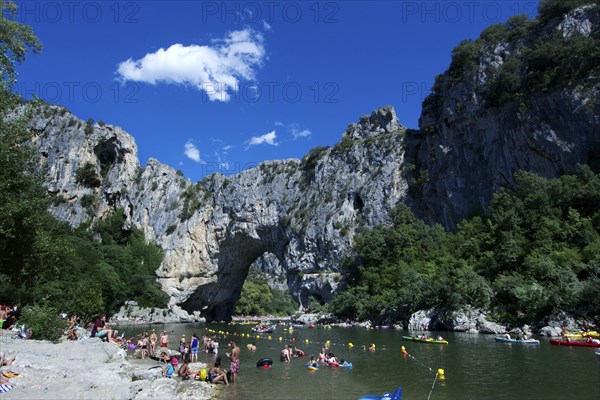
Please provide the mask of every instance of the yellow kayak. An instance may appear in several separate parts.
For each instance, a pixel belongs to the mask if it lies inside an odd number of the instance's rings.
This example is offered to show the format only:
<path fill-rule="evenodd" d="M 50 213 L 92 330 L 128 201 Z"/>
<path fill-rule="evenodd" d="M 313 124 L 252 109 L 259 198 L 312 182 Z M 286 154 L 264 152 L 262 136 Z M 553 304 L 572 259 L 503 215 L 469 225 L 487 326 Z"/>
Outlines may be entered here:
<path fill-rule="evenodd" d="M 582 338 L 586 337 L 591 336 L 594 338 L 600 338 L 600 333 L 596 331 L 590 331 L 583 333 L 579 332 L 575 333 L 569 333 L 563 334 L 564 337 L 571 338 Z"/>

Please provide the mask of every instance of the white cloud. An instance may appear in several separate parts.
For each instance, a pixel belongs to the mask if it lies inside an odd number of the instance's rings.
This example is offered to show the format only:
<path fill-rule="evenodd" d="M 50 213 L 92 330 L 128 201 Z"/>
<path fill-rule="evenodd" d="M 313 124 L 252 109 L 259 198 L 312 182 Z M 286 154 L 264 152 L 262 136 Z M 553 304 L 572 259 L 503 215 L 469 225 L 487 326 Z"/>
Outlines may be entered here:
<path fill-rule="evenodd" d="M 234 147 L 231 145 L 227 145 L 225 146 L 221 149 L 225 152 L 229 151 L 229 150 Z"/>
<path fill-rule="evenodd" d="M 312 132 L 309 130 L 305 129 L 301 130 L 296 128 L 290 128 L 290 132 L 292 135 L 294 139 L 303 138 L 304 138 L 308 137 L 312 135 Z"/>
<path fill-rule="evenodd" d="M 277 136 L 275 130 L 260 136 L 256 136 L 251 138 L 248 143 L 251 145 L 267 144 L 275 146 L 279 145 L 276 141 Z"/>
<path fill-rule="evenodd" d="M 184 150 L 184 154 L 190 159 L 198 163 L 202 162 L 198 148 L 190 141 L 189 141 L 185 143 Z"/>
<path fill-rule="evenodd" d="M 139 60 L 128 59 L 118 65 L 117 74 L 125 81 L 147 82 L 154 85 L 160 82 L 173 84 L 190 85 L 198 90 L 205 91 L 210 100 L 227 102 L 230 98 L 228 91 L 238 91 L 240 80 L 253 81 L 255 77 L 255 70 L 262 65 L 265 57 L 264 39 L 262 35 L 249 28 L 242 30 L 230 32 L 223 39 L 213 40 L 212 45 L 191 45 L 187 46 L 177 43 L 166 49 L 162 48 L 155 52 L 147 54 Z"/>
<path fill-rule="evenodd" d="M 287 125 L 279 121 L 275 121 L 274 123 L 276 127 L 277 126 L 286 127 L 287 131 L 291 134 L 294 140 L 298 139 L 299 138 L 306 138 L 310 137 L 312 134 L 311 130 L 305 129 L 301 129 L 298 123 L 291 123 Z"/>
<path fill-rule="evenodd" d="M 272 30 L 272 26 L 264 20 L 262 21 L 263 23 L 263 27 L 265 31 L 270 31 Z"/>

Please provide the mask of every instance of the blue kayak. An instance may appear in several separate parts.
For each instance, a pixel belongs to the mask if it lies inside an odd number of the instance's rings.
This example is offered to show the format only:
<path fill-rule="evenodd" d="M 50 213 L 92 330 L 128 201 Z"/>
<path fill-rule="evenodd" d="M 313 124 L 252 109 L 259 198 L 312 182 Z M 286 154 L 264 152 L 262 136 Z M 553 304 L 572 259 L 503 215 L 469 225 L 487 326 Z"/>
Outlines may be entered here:
<path fill-rule="evenodd" d="M 399 386 L 392 394 L 385 392 L 382 397 L 374 394 L 365 395 L 358 399 L 361 400 L 402 400 L 402 388 Z"/>
<path fill-rule="evenodd" d="M 503 337 L 495 337 L 496 342 L 514 343 L 519 344 L 539 344 L 540 342 L 539 340 L 533 339 L 526 339 L 522 340 L 514 339 L 510 339 Z"/>

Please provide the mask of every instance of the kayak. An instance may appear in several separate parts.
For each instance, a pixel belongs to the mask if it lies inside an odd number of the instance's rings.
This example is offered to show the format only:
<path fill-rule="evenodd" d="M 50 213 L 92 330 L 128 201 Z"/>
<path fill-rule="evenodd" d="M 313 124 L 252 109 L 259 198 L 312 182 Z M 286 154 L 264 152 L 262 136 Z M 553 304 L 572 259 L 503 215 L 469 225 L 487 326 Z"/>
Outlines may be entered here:
<path fill-rule="evenodd" d="M 590 343 L 582 341 L 573 341 L 561 340 L 553 339 L 549 342 L 553 345 L 568 346 L 589 347 L 600 347 L 600 343 Z"/>
<path fill-rule="evenodd" d="M 419 342 L 425 343 L 442 344 L 448 344 L 448 341 L 444 340 L 437 340 L 432 338 L 422 339 L 417 337 L 407 336 L 402 336 L 403 340 Z"/>
<path fill-rule="evenodd" d="M 539 344 L 540 342 L 539 340 L 533 339 L 517 340 L 519 339 L 510 339 L 503 337 L 495 337 L 496 342 L 514 343 L 519 344 Z"/>
<path fill-rule="evenodd" d="M 386 392 L 381 396 L 380 396 L 373 394 L 366 395 L 359 398 L 359 400 L 402 400 L 402 388 L 398 387 L 394 392 L 390 394 L 391 393 Z"/>
<path fill-rule="evenodd" d="M 588 332 L 574 332 L 563 334 L 564 337 L 571 338 L 576 338 L 578 339 L 586 337 L 591 336 L 594 338 L 600 338 L 600 334 L 596 331 L 590 331 Z"/>

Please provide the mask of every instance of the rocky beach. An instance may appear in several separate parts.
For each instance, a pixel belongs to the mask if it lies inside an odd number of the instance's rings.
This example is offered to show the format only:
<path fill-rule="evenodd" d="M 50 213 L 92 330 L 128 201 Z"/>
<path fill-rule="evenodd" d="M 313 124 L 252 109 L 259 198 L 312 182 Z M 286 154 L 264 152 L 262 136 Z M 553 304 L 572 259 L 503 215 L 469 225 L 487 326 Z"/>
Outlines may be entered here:
<path fill-rule="evenodd" d="M 164 378 L 161 374 L 162 368 L 151 368 L 163 364 L 151 359 L 142 360 L 133 358 L 124 351 L 114 345 L 94 339 L 85 339 L 73 342 L 64 341 L 56 344 L 46 341 L 26 340 L 10 338 L 10 332 L 5 332 L 0 338 L 0 351 L 5 352 L 7 358 L 17 357 L 12 365 L 2 367 L 2 372 L 12 371 L 21 377 L 10 379 L 10 383 L 15 385 L 13 389 L 1 395 L 3 399 L 193 399 L 214 399 L 220 386 L 214 386 L 207 382 L 191 381 L 182 382 L 180 378 Z M 202 363 L 192 363 L 189 368 L 196 371 L 207 366 Z"/>

